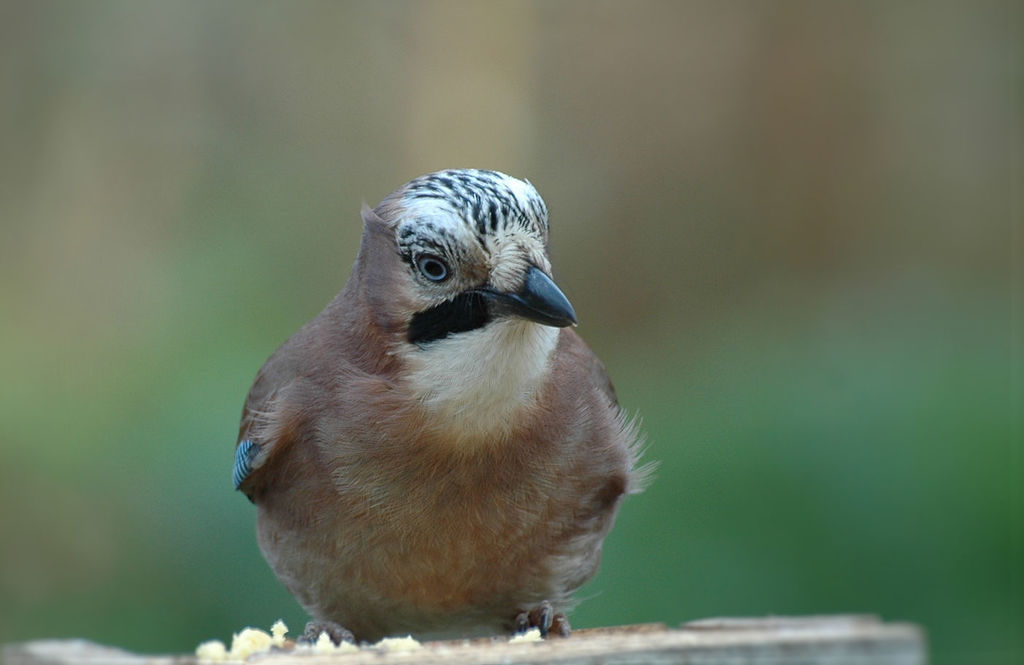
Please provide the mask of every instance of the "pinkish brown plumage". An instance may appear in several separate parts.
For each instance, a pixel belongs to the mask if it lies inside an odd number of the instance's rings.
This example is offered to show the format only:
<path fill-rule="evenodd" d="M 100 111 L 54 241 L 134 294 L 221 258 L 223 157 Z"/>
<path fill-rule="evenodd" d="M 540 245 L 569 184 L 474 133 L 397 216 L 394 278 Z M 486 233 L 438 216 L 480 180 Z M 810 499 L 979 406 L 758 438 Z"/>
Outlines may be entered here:
<path fill-rule="evenodd" d="M 638 437 L 619 409 L 603 366 L 572 328 L 576 313 L 549 276 L 546 206 L 530 184 L 493 171 L 458 170 L 429 174 L 404 185 L 373 210 L 364 209 L 364 234 L 356 264 L 344 289 L 321 313 L 279 348 L 262 367 L 246 401 L 236 451 L 235 484 L 257 505 L 259 545 L 275 573 L 317 621 L 338 623 L 366 641 L 394 634 L 465 636 L 521 629 L 525 621 L 550 626 L 552 612 L 523 613 L 550 604 L 556 614 L 569 610 L 574 592 L 597 571 L 602 544 L 624 495 L 640 490 L 641 474 L 635 470 Z"/>

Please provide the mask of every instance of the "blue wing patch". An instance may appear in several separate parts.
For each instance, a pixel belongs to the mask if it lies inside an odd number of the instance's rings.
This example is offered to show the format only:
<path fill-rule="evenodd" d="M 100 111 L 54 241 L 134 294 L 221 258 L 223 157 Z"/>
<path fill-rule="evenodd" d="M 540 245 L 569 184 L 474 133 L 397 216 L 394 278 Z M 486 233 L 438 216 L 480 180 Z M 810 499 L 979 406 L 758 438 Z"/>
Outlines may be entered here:
<path fill-rule="evenodd" d="M 240 443 L 236 449 L 233 470 L 233 480 L 236 491 L 245 480 L 252 473 L 252 462 L 259 450 L 259 445 L 250 440 L 246 439 Z"/>

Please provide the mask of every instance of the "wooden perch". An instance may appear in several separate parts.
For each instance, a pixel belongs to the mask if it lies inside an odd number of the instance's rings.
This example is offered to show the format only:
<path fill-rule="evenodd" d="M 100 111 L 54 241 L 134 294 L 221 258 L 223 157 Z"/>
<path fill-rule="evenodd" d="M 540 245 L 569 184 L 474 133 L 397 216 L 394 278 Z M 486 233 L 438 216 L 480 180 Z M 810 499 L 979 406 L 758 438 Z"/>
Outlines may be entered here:
<path fill-rule="evenodd" d="M 571 638 L 529 643 L 510 643 L 503 638 L 462 641 L 428 642 L 413 651 L 385 652 L 368 646 L 355 653 L 323 655 L 284 649 L 251 656 L 247 662 L 263 665 L 387 665 L 397 663 L 404 665 L 450 664 L 463 665 L 547 663 L 566 665 L 628 664 L 679 665 L 762 664 L 800 663 L 810 665 L 919 665 L 927 662 L 925 642 L 921 629 L 909 623 L 886 624 L 871 615 L 706 619 L 685 624 L 678 629 L 669 629 L 659 623 L 575 631 Z M 43 640 L 5 646 L 2 661 L 7 665 L 198 665 L 195 655 L 145 656 L 80 640 Z"/>

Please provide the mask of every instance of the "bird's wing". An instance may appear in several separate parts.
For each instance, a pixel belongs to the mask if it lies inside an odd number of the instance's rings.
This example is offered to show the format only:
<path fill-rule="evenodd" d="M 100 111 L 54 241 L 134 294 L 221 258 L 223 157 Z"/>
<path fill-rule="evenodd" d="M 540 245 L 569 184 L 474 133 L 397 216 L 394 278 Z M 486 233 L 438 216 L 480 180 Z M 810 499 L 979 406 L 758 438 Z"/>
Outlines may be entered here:
<path fill-rule="evenodd" d="M 577 367 L 589 372 L 590 384 L 595 386 L 608 399 L 610 404 L 617 407 L 618 401 L 614 386 L 604 365 L 596 355 L 587 345 L 575 330 L 567 328 L 561 331 L 561 336 L 564 346 L 564 352 L 572 357 L 572 361 Z"/>
<path fill-rule="evenodd" d="M 297 355 L 291 342 L 286 342 L 267 360 L 258 373 L 245 402 L 236 445 L 232 476 L 235 488 L 244 492 L 251 498 L 260 476 L 259 469 L 289 446 L 298 430 L 297 423 L 300 413 L 287 408 L 285 396 L 295 390 L 300 368 Z"/>
<path fill-rule="evenodd" d="M 645 446 L 644 438 L 640 430 L 638 419 L 627 415 L 619 406 L 614 387 L 603 364 L 577 333 L 570 329 L 562 329 L 562 351 L 565 362 L 570 363 L 575 371 L 587 374 L 590 381 L 580 380 L 579 385 L 592 385 L 595 392 L 591 393 L 593 400 L 607 399 L 606 404 L 611 408 L 604 410 L 596 407 L 586 412 L 591 413 L 606 413 L 610 418 L 609 429 L 618 433 L 610 440 L 620 441 L 624 450 L 628 452 L 629 479 L 626 490 L 629 494 L 641 492 L 649 483 L 657 466 L 656 462 L 640 462 Z M 568 369 L 565 374 L 572 373 Z"/>

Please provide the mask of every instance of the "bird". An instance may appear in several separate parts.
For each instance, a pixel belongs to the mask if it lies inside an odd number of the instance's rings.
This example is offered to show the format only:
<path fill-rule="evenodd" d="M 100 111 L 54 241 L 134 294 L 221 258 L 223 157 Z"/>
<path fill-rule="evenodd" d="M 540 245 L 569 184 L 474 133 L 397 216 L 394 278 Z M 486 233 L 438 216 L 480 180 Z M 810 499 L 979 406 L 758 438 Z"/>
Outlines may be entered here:
<path fill-rule="evenodd" d="M 232 482 L 257 508 L 257 543 L 277 577 L 312 617 L 305 634 L 311 639 L 324 629 L 333 638 L 372 642 L 390 635 L 411 635 L 423 639 L 509 634 L 537 627 L 543 635 L 568 635 L 575 592 L 598 571 L 603 543 L 624 497 L 642 491 L 651 467 L 639 464 L 643 439 L 638 424 L 621 409 L 606 369 L 576 331 L 577 314 L 553 279 L 548 250 L 548 208 L 532 184 L 497 171 L 453 168 L 416 177 L 387 196 L 373 210 L 363 203 L 361 246 L 343 290 L 271 355 L 258 372 L 245 402 L 236 445 Z"/>

